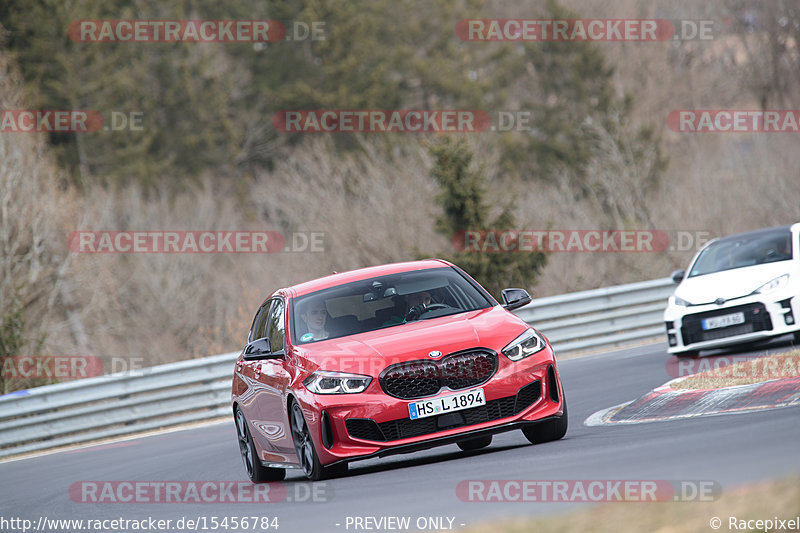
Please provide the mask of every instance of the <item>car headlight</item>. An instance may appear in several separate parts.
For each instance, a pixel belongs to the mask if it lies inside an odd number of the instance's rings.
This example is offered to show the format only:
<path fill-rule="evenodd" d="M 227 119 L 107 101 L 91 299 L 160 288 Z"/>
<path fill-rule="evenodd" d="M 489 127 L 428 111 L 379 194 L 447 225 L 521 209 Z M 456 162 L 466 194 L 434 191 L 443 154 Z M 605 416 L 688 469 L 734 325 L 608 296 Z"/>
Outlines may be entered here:
<path fill-rule="evenodd" d="M 540 351 L 546 347 L 546 342 L 542 335 L 533 329 L 529 328 L 510 343 L 506 347 L 502 349 L 502 353 L 512 361 L 518 361 Z"/>
<path fill-rule="evenodd" d="M 677 296 L 673 296 L 673 301 L 675 305 L 687 307 L 692 305 L 691 303 Z"/>
<path fill-rule="evenodd" d="M 784 274 L 764 284 L 754 291 L 755 294 L 760 294 L 772 291 L 784 287 L 788 281 L 789 277 L 789 274 Z"/>
<path fill-rule="evenodd" d="M 350 394 L 363 392 L 371 382 L 372 377 L 363 375 L 325 371 L 315 371 L 304 380 L 303 383 L 309 391 L 318 394 Z"/>

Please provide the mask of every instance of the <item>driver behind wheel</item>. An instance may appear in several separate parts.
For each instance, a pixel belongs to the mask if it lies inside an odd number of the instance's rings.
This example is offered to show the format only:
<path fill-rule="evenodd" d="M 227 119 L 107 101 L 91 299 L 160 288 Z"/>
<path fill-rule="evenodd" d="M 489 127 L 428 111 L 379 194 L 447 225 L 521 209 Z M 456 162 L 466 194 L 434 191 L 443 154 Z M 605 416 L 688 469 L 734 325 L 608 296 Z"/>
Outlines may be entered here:
<path fill-rule="evenodd" d="M 422 292 L 412 293 L 406 296 L 404 309 L 396 309 L 397 314 L 390 317 L 382 326 L 386 326 L 405 323 L 408 320 L 416 320 L 425 310 L 431 302 L 431 294 L 427 291 L 420 291 Z M 402 311 L 402 315 L 398 314 Z"/>
<path fill-rule="evenodd" d="M 426 291 L 421 291 L 423 292 L 413 293 L 408 295 L 406 299 L 407 301 L 407 312 L 413 307 L 423 305 L 423 308 L 428 306 L 431 302 L 431 294 Z"/>

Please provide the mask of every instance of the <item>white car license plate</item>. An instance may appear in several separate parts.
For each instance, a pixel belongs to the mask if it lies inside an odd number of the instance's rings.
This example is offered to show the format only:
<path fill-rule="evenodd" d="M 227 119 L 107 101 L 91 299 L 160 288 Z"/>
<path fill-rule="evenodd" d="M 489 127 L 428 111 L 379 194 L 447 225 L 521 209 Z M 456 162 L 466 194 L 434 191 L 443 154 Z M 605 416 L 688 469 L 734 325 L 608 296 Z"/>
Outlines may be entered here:
<path fill-rule="evenodd" d="M 702 321 L 702 329 L 707 330 L 725 327 L 745 323 L 744 312 L 737 313 L 704 319 Z"/>
<path fill-rule="evenodd" d="M 467 409 L 478 406 L 485 405 L 486 401 L 483 389 L 479 388 L 454 394 L 411 403 L 408 406 L 411 419 L 416 419 Z"/>

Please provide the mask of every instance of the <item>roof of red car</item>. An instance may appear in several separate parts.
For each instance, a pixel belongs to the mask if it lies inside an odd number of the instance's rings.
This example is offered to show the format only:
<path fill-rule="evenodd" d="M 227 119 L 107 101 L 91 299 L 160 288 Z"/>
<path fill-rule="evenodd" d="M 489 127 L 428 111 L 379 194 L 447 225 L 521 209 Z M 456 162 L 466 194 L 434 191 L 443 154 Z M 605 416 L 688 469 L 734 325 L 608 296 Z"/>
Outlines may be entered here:
<path fill-rule="evenodd" d="M 424 260 L 396 263 L 369 267 L 333 274 L 288 287 L 286 290 L 293 292 L 295 296 L 299 296 L 327 288 L 378 276 L 410 271 L 453 266 L 449 262 L 439 259 L 428 259 Z"/>

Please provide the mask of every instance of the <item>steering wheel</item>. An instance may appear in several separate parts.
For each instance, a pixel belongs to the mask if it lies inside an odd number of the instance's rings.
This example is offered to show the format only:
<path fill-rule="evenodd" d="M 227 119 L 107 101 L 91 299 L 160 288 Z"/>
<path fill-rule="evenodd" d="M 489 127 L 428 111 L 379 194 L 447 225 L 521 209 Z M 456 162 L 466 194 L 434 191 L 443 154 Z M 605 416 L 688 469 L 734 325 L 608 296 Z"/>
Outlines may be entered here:
<path fill-rule="evenodd" d="M 429 311 L 437 309 L 442 309 L 450 307 L 449 305 L 438 303 L 434 303 L 427 306 L 421 305 L 413 306 L 408 312 L 405 317 L 406 321 L 411 321 L 419 319 L 421 315 Z"/>

